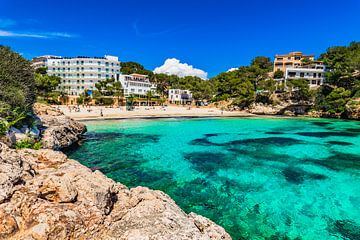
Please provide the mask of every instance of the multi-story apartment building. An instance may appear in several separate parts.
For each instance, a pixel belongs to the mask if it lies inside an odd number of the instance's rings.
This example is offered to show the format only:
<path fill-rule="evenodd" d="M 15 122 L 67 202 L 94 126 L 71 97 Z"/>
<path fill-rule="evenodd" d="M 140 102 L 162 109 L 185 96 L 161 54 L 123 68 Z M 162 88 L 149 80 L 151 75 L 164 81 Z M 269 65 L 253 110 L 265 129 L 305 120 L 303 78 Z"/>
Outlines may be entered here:
<path fill-rule="evenodd" d="M 168 100 L 170 104 L 187 104 L 192 102 L 192 94 L 189 90 L 173 89 L 169 89 L 168 94 Z"/>
<path fill-rule="evenodd" d="M 147 92 L 151 91 L 155 94 L 156 87 L 155 85 L 151 83 L 147 75 L 136 74 L 124 75 L 120 74 L 117 79 L 119 80 L 123 88 L 125 97 L 131 95 L 139 96 L 141 97 L 146 96 Z"/>
<path fill-rule="evenodd" d="M 48 59 L 61 59 L 61 57 L 60 56 L 48 55 L 43 55 L 45 56 L 41 56 L 33 58 L 31 62 L 32 62 L 32 65 L 35 69 L 43 67 L 47 67 L 48 65 Z"/>
<path fill-rule="evenodd" d="M 57 89 L 60 90 L 71 96 L 78 96 L 86 90 L 90 91 L 95 90 L 95 84 L 100 81 L 109 78 L 116 78 L 119 73 L 120 75 L 120 62 L 116 56 L 105 55 L 104 57 L 87 57 L 83 56 L 75 57 L 67 57 L 45 56 L 35 58 L 31 61 L 34 67 L 47 67 L 47 74 L 49 75 L 61 77 L 61 83 Z"/>
<path fill-rule="evenodd" d="M 280 55 L 276 54 L 275 56 L 274 65 L 273 71 L 275 72 L 278 70 L 280 70 L 285 73 L 287 68 L 301 67 L 303 64 L 302 60 L 307 58 L 308 59 L 312 61 L 314 61 L 314 55 L 305 55 L 301 52 L 289 52 L 291 53 Z"/>
<path fill-rule="evenodd" d="M 312 63 L 314 64 L 309 64 L 304 66 L 298 67 L 290 67 L 285 69 L 284 77 L 280 79 L 275 79 L 278 83 L 279 84 L 284 84 L 286 87 L 287 81 L 294 79 L 305 79 L 309 81 L 309 84 L 310 88 L 315 88 L 323 84 L 325 79 L 326 66 L 321 63 Z"/>
<path fill-rule="evenodd" d="M 285 74 L 285 81 L 293 79 L 307 79 L 311 88 L 317 87 L 323 84 L 325 79 L 325 73 L 326 69 L 325 65 L 321 64 L 309 64 L 309 65 L 301 67 L 295 68 L 287 68 Z"/>

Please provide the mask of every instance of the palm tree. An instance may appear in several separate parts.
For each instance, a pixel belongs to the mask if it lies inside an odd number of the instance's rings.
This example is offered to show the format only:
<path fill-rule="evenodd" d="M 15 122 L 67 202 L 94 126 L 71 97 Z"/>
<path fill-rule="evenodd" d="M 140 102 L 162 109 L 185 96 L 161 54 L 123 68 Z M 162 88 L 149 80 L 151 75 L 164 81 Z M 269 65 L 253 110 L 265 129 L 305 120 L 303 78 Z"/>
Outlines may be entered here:
<path fill-rule="evenodd" d="M 147 106 L 149 106 L 149 102 L 151 99 L 151 98 L 153 95 L 151 90 L 150 90 L 146 93 L 147 101 Z"/>
<path fill-rule="evenodd" d="M 123 89 L 120 82 L 118 81 L 117 81 L 113 83 L 112 87 L 113 95 L 117 97 L 117 102 L 120 107 L 120 97 L 123 97 Z"/>
<path fill-rule="evenodd" d="M 132 109 L 134 100 L 134 94 L 133 96 L 132 94 L 128 96 L 126 100 L 127 109 L 130 110 L 128 109 Z"/>

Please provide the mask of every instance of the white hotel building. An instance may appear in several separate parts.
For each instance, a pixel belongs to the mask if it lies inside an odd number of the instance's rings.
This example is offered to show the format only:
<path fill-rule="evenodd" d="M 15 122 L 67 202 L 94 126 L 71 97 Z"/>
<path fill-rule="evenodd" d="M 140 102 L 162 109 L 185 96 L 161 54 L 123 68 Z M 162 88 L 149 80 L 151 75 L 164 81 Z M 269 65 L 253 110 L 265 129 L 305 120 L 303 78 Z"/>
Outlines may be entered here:
<path fill-rule="evenodd" d="M 170 104 L 188 104 L 192 102 L 192 94 L 189 90 L 175 89 L 169 89 L 168 94 L 168 99 Z"/>
<path fill-rule="evenodd" d="M 47 55 L 43 56 L 37 57 L 32 60 L 32 64 L 34 68 L 47 67 L 47 74 L 53 76 L 57 76 L 61 78 L 61 82 L 58 88 L 58 90 L 62 91 L 71 96 L 78 96 L 86 90 L 91 92 L 96 89 L 95 84 L 109 78 L 115 78 L 116 80 L 121 82 L 125 97 L 131 95 L 140 96 L 144 97 L 148 91 L 152 91 L 155 95 L 156 85 L 150 83 L 148 76 L 139 74 L 124 75 L 120 73 L 120 62 L 117 56 L 106 55 L 103 57 L 86 57 L 82 56 L 76 57 L 64 57 Z"/>
<path fill-rule="evenodd" d="M 309 85 L 311 88 L 315 88 L 321 85 L 323 85 L 325 78 L 325 73 L 326 69 L 325 65 L 321 64 L 311 64 L 311 65 L 300 67 L 290 68 L 286 68 L 285 77 L 285 82 L 286 80 L 297 79 L 305 79 L 309 81 Z"/>
<path fill-rule="evenodd" d="M 95 83 L 110 78 L 116 78 L 119 73 L 120 75 L 120 62 L 116 56 L 105 55 L 104 57 L 86 57 L 82 56 L 76 57 L 42 56 L 33 59 L 32 63 L 35 68 L 42 67 L 47 67 L 47 74 L 49 75 L 61 77 L 61 83 L 58 88 L 58 90 L 64 91 L 67 95 L 78 96 L 86 90 L 95 90 Z"/>
<path fill-rule="evenodd" d="M 139 96 L 144 96 L 148 93 L 146 92 L 152 91 L 154 95 L 156 90 L 157 89 L 155 85 L 151 83 L 147 75 L 136 74 L 124 75 L 120 74 L 119 76 L 118 74 L 118 79 L 121 83 L 122 86 L 124 90 L 124 96 L 126 97 L 130 95 Z"/>

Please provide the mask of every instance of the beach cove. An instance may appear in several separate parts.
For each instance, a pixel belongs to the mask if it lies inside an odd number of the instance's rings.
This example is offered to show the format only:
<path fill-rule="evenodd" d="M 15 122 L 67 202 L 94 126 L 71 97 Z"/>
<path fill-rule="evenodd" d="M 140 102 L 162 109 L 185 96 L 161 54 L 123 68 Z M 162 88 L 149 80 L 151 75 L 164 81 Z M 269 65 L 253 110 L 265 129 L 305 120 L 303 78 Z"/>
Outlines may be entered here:
<path fill-rule="evenodd" d="M 69 156 L 91 168 L 99 170 L 109 177 L 131 187 L 139 185 L 161 190 L 170 195 L 183 210 L 200 214 L 209 218 L 225 228 L 235 239 L 266 239 L 270 238 L 285 239 L 356 239 L 359 235 L 359 212 L 357 207 L 360 203 L 360 196 L 357 191 L 359 183 L 360 141 L 359 122 L 352 121 L 321 119 L 252 118 L 158 119 L 154 120 L 134 119 L 130 120 L 86 121 L 88 132 L 79 147 L 68 152 Z"/>

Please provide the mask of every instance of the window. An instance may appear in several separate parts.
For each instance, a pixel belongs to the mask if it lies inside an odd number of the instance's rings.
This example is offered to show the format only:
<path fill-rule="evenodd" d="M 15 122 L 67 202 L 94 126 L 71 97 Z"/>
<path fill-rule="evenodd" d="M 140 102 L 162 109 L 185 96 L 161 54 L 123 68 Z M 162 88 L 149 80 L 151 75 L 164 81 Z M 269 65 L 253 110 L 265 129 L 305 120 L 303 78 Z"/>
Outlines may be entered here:
<path fill-rule="evenodd" d="M 84 84 L 84 80 L 82 80 L 82 84 Z"/>
<path fill-rule="evenodd" d="M 301 59 L 300 56 L 296 56 L 295 59 L 296 60 L 300 60 Z"/>
<path fill-rule="evenodd" d="M 101 65 L 101 62 L 100 61 L 96 62 L 99 64 L 97 65 Z"/>
<path fill-rule="evenodd" d="M 101 74 L 98 74 L 98 78 L 101 78 Z"/>
<path fill-rule="evenodd" d="M 318 74 L 319 79 L 322 75 L 321 73 L 318 73 Z"/>
<path fill-rule="evenodd" d="M 302 71 L 300 74 L 300 77 L 304 77 L 304 73 Z"/>
<path fill-rule="evenodd" d="M 77 83 L 80 83 L 79 79 L 78 81 L 77 79 Z"/>
<path fill-rule="evenodd" d="M 295 77 L 296 76 L 296 72 L 288 72 L 288 76 L 291 77 Z"/>
<path fill-rule="evenodd" d="M 98 72 L 101 72 L 101 68 L 98 68 Z"/>
<path fill-rule="evenodd" d="M 313 78 L 316 78 L 316 73 L 313 73 Z"/>
<path fill-rule="evenodd" d="M 316 85 L 317 83 L 317 81 L 316 80 L 312 80 L 311 83 L 312 85 Z"/>

